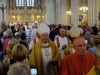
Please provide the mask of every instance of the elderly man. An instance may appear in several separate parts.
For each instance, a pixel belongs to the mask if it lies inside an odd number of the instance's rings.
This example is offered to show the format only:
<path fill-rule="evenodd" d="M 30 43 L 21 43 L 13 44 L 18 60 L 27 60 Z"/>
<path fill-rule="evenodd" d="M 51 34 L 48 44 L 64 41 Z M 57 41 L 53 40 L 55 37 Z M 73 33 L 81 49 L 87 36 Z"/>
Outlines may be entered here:
<path fill-rule="evenodd" d="M 48 75 L 47 72 L 51 73 L 49 71 L 51 70 L 47 71 L 47 67 L 46 69 L 48 63 L 51 61 L 55 62 L 59 62 L 58 63 L 60 67 L 60 55 L 58 50 L 56 46 L 53 42 L 49 40 L 49 34 L 50 30 L 48 26 L 45 24 L 43 23 L 38 26 L 38 31 L 40 36 L 40 40 L 35 44 L 32 50 L 32 52 L 29 59 L 29 65 L 35 65 L 33 66 L 37 67 L 38 70 L 37 75 Z"/>
<path fill-rule="evenodd" d="M 90 70 L 93 66 L 94 64 L 95 66 L 95 59 L 94 55 L 90 54 L 92 53 L 87 52 L 86 47 L 86 43 L 84 38 L 80 36 L 79 36 L 75 38 L 73 42 L 73 48 L 75 49 L 75 53 L 67 56 L 62 60 L 61 68 L 60 71 L 60 75 L 86 75 Z"/>
<path fill-rule="evenodd" d="M 54 41 L 56 45 L 59 49 L 59 51 L 62 59 L 64 57 L 65 53 L 64 52 L 66 49 L 71 43 L 70 39 L 65 36 L 65 32 L 66 32 L 64 27 L 61 27 L 59 30 L 59 34 L 60 36 L 59 37 L 54 40 L 56 41 Z M 66 55 L 74 53 L 72 51 L 72 50 L 73 49 L 69 49 L 66 53 Z"/>

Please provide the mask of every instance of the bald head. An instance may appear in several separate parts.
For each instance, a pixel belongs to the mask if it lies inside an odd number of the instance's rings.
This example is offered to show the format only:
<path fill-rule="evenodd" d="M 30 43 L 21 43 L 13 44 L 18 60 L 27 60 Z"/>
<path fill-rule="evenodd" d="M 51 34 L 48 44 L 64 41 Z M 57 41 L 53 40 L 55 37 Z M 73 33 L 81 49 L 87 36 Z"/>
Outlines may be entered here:
<path fill-rule="evenodd" d="M 83 40 L 85 41 L 85 39 L 81 36 L 79 36 L 75 38 L 74 37 L 73 44 L 76 43 L 77 43 L 78 40 L 79 42 Z M 80 41 L 80 39 L 81 39 L 81 40 Z"/>
<path fill-rule="evenodd" d="M 85 55 L 86 51 L 86 42 L 84 38 L 80 36 L 79 36 L 75 38 L 73 42 L 73 47 L 75 50 L 75 52 L 79 55 L 83 55 L 81 56 Z"/>

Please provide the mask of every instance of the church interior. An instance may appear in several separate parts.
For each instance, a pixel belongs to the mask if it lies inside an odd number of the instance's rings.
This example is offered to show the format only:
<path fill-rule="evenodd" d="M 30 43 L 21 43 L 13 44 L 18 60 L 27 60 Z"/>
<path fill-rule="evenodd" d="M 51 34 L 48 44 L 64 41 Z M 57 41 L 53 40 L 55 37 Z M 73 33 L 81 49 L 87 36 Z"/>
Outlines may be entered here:
<path fill-rule="evenodd" d="M 100 4 L 99 0 L 69 0 L 0 0 L 0 22 L 1 24 L 3 20 L 4 22 L 5 20 L 6 24 L 11 24 L 9 23 L 16 24 L 25 24 L 27 22 L 31 24 L 36 22 L 41 23 L 54 24 L 71 25 L 82 25 L 80 24 L 85 25 L 94 26 L 95 24 L 99 25 L 100 23 L 100 10 L 99 8 Z M 3 3 L 3 7 L 2 5 Z"/>
<path fill-rule="evenodd" d="M 0 75 L 100 75 L 100 0 L 0 0 Z"/>

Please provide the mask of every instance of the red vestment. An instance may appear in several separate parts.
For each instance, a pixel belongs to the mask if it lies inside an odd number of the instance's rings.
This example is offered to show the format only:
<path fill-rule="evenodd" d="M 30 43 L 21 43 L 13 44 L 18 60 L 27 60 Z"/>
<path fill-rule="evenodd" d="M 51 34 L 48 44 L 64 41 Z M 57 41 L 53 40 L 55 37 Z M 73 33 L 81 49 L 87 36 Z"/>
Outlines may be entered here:
<path fill-rule="evenodd" d="M 84 57 L 81 57 L 76 54 L 76 53 L 66 56 L 62 61 L 60 71 L 60 75 L 86 75 L 95 64 L 96 62 L 95 56 L 92 54 L 88 52 L 87 51 Z"/>

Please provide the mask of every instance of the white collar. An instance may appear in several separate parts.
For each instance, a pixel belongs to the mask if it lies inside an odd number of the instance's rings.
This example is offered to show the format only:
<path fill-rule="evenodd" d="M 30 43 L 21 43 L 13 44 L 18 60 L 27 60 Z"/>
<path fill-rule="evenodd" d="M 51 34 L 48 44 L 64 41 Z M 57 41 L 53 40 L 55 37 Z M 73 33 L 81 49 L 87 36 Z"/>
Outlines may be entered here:
<path fill-rule="evenodd" d="M 47 43 L 42 43 L 43 46 L 48 46 L 49 45 L 48 41 Z"/>

